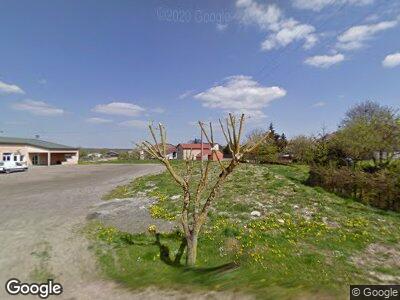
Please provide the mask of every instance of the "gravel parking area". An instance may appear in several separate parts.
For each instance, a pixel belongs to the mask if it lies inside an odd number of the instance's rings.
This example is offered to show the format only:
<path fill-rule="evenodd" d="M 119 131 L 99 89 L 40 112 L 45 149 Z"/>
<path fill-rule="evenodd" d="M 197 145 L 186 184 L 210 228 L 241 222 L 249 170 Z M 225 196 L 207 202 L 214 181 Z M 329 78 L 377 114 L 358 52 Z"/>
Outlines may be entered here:
<path fill-rule="evenodd" d="M 85 218 L 91 206 L 99 202 L 102 196 L 116 186 L 127 183 L 135 177 L 151 173 L 160 172 L 163 168 L 159 165 L 124 165 L 110 164 L 108 165 L 91 165 L 36 167 L 24 173 L 0 174 L 0 279 L 2 287 L 8 279 L 14 277 L 26 282 L 30 282 L 51 275 L 64 286 L 64 293 L 57 299 L 135 299 L 130 292 L 117 288 L 114 283 L 100 280 L 94 259 L 88 249 L 88 243 L 79 231 L 85 223 Z M 1 287 L 0 299 L 15 299 L 15 296 L 8 296 Z M 34 298 L 25 295 L 23 299 Z M 138 294 L 136 298 L 144 298 Z M 153 294 L 155 300 L 158 295 Z"/>

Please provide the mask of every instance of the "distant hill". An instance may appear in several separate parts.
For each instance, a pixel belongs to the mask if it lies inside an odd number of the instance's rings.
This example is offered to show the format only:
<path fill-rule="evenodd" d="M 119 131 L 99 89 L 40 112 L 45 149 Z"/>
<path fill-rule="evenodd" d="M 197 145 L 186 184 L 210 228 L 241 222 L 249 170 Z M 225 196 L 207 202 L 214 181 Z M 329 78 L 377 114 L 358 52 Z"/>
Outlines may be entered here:
<path fill-rule="evenodd" d="M 89 153 L 100 153 L 104 152 L 113 151 L 118 153 L 122 153 L 134 150 L 131 148 L 132 149 L 127 149 L 109 148 L 86 148 L 82 147 L 84 148 L 80 148 L 81 150 L 86 151 Z"/>

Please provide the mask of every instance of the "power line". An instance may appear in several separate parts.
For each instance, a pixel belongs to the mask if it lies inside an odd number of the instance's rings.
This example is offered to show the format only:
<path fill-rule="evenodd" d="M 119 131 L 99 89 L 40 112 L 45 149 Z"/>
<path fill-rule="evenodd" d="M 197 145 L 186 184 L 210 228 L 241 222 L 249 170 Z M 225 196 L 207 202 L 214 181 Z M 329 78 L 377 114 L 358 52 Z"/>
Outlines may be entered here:
<path fill-rule="evenodd" d="M 337 39 L 337 36 L 339 36 L 346 32 L 348 30 L 353 27 L 357 24 L 363 20 L 369 15 L 371 14 L 371 11 L 368 12 L 368 13 L 359 18 L 353 22 L 348 26 L 332 38 L 327 40 L 319 45 L 320 49 L 322 46 L 326 46 L 335 39 Z M 379 9 L 383 4 L 383 2 L 381 2 L 379 6 L 372 9 L 376 10 Z M 286 75 L 291 74 L 295 71 L 292 67 L 291 71 L 287 72 Z M 264 79 L 268 78 L 270 77 L 260 77 Z M 271 75 L 271 73 L 267 74 L 270 75 Z"/>
<path fill-rule="evenodd" d="M 273 60 L 274 64 L 271 69 L 273 70 L 267 74 L 270 74 L 277 69 L 281 63 L 277 60 L 283 57 L 288 51 L 295 51 L 302 47 L 302 43 L 298 42 L 300 43 L 296 46 L 295 47 L 293 43 L 289 46 L 285 48 L 280 52 L 278 57 Z M 349 4 L 345 2 L 337 9 L 333 12 L 334 13 L 329 14 L 329 17 L 325 19 L 321 26 L 325 26 L 330 20 L 333 16 L 345 8 Z M 266 64 L 258 71 L 253 74 L 253 78 L 258 76 L 258 74 L 262 74 L 267 69 L 268 65 Z M 225 79 L 221 79 L 217 81 L 216 81 L 213 86 L 221 85 L 227 80 Z M 311 23 L 311 17 L 310 17 L 304 22 L 302 23 L 306 24 Z M 199 89 L 198 88 L 196 92 L 192 92 L 192 94 L 197 94 L 203 91 Z M 334 0 L 330 0 L 329 5 L 334 4 Z M 290 47 L 291 47 L 293 48 L 291 50 Z"/>
<path fill-rule="evenodd" d="M 296 52 L 299 48 L 303 47 L 303 44 L 299 42 L 297 46 L 294 46 L 294 44 L 291 44 L 292 49 L 289 47 L 284 48 L 279 54 L 278 58 L 274 59 L 275 63 L 273 67 L 272 66 L 272 71 L 275 71 L 278 66 L 280 65 L 278 59 L 282 58 L 285 54 L 286 53 L 291 50 Z M 319 26 L 318 27 L 319 30 L 325 26 L 326 26 L 333 16 L 343 10 L 343 9 L 349 4 L 345 2 L 335 11 L 330 14 L 328 18 L 326 18 L 324 22 Z M 257 77 L 258 75 L 263 73 L 267 67 L 267 65 L 264 66 L 264 67 L 255 74 L 254 73 L 254 77 Z M 311 17 L 304 23 L 306 24 L 311 23 Z M 329 5 L 333 4 L 334 0 L 332 0 L 329 4 Z M 315 25 L 314 28 L 316 27 Z"/>

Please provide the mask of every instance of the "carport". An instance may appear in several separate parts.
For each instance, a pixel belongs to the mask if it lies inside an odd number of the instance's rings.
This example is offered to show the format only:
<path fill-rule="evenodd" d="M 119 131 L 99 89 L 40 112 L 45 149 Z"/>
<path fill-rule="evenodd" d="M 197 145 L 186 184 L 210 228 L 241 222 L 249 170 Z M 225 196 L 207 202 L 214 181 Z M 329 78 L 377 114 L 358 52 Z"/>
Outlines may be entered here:
<path fill-rule="evenodd" d="M 76 152 L 57 152 L 50 151 L 46 152 L 29 152 L 29 161 L 30 161 L 32 165 L 59 165 L 66 164 L 76 159 Z"/>

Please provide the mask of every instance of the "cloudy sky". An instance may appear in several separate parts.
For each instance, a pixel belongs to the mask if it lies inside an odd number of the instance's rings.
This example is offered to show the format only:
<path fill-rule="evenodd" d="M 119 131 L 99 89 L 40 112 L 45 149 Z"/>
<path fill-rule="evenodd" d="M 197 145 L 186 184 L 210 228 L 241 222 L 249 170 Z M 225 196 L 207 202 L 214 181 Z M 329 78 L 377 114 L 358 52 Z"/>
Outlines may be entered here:
<path fill-rule="evenodd" d="M 43 139 L 76 146 L 131 147 L 132 143 L 146 137 L 146 126 L 149 121 L 160 121 L 166 124 L 171 143 L 186 141 L 200 135 L 194 121 L 214 121 L 228 112 L 245 113 L 248 117 L 248 129 L 257 127 L 266 128 L 270 122 L 289 136 L 317 133 L 323 126 L 334 131 L 345 110 L 353 104 L 368 99 L 399 108 L 400 101 L 400 2 L 391 0 L 318 0 L 154 1 L 97 1 L 93 0 L 73 1 L 5 1 L 0 1 L 0 134 L 9 136 L 32 137 L 37 134 Z"/>

